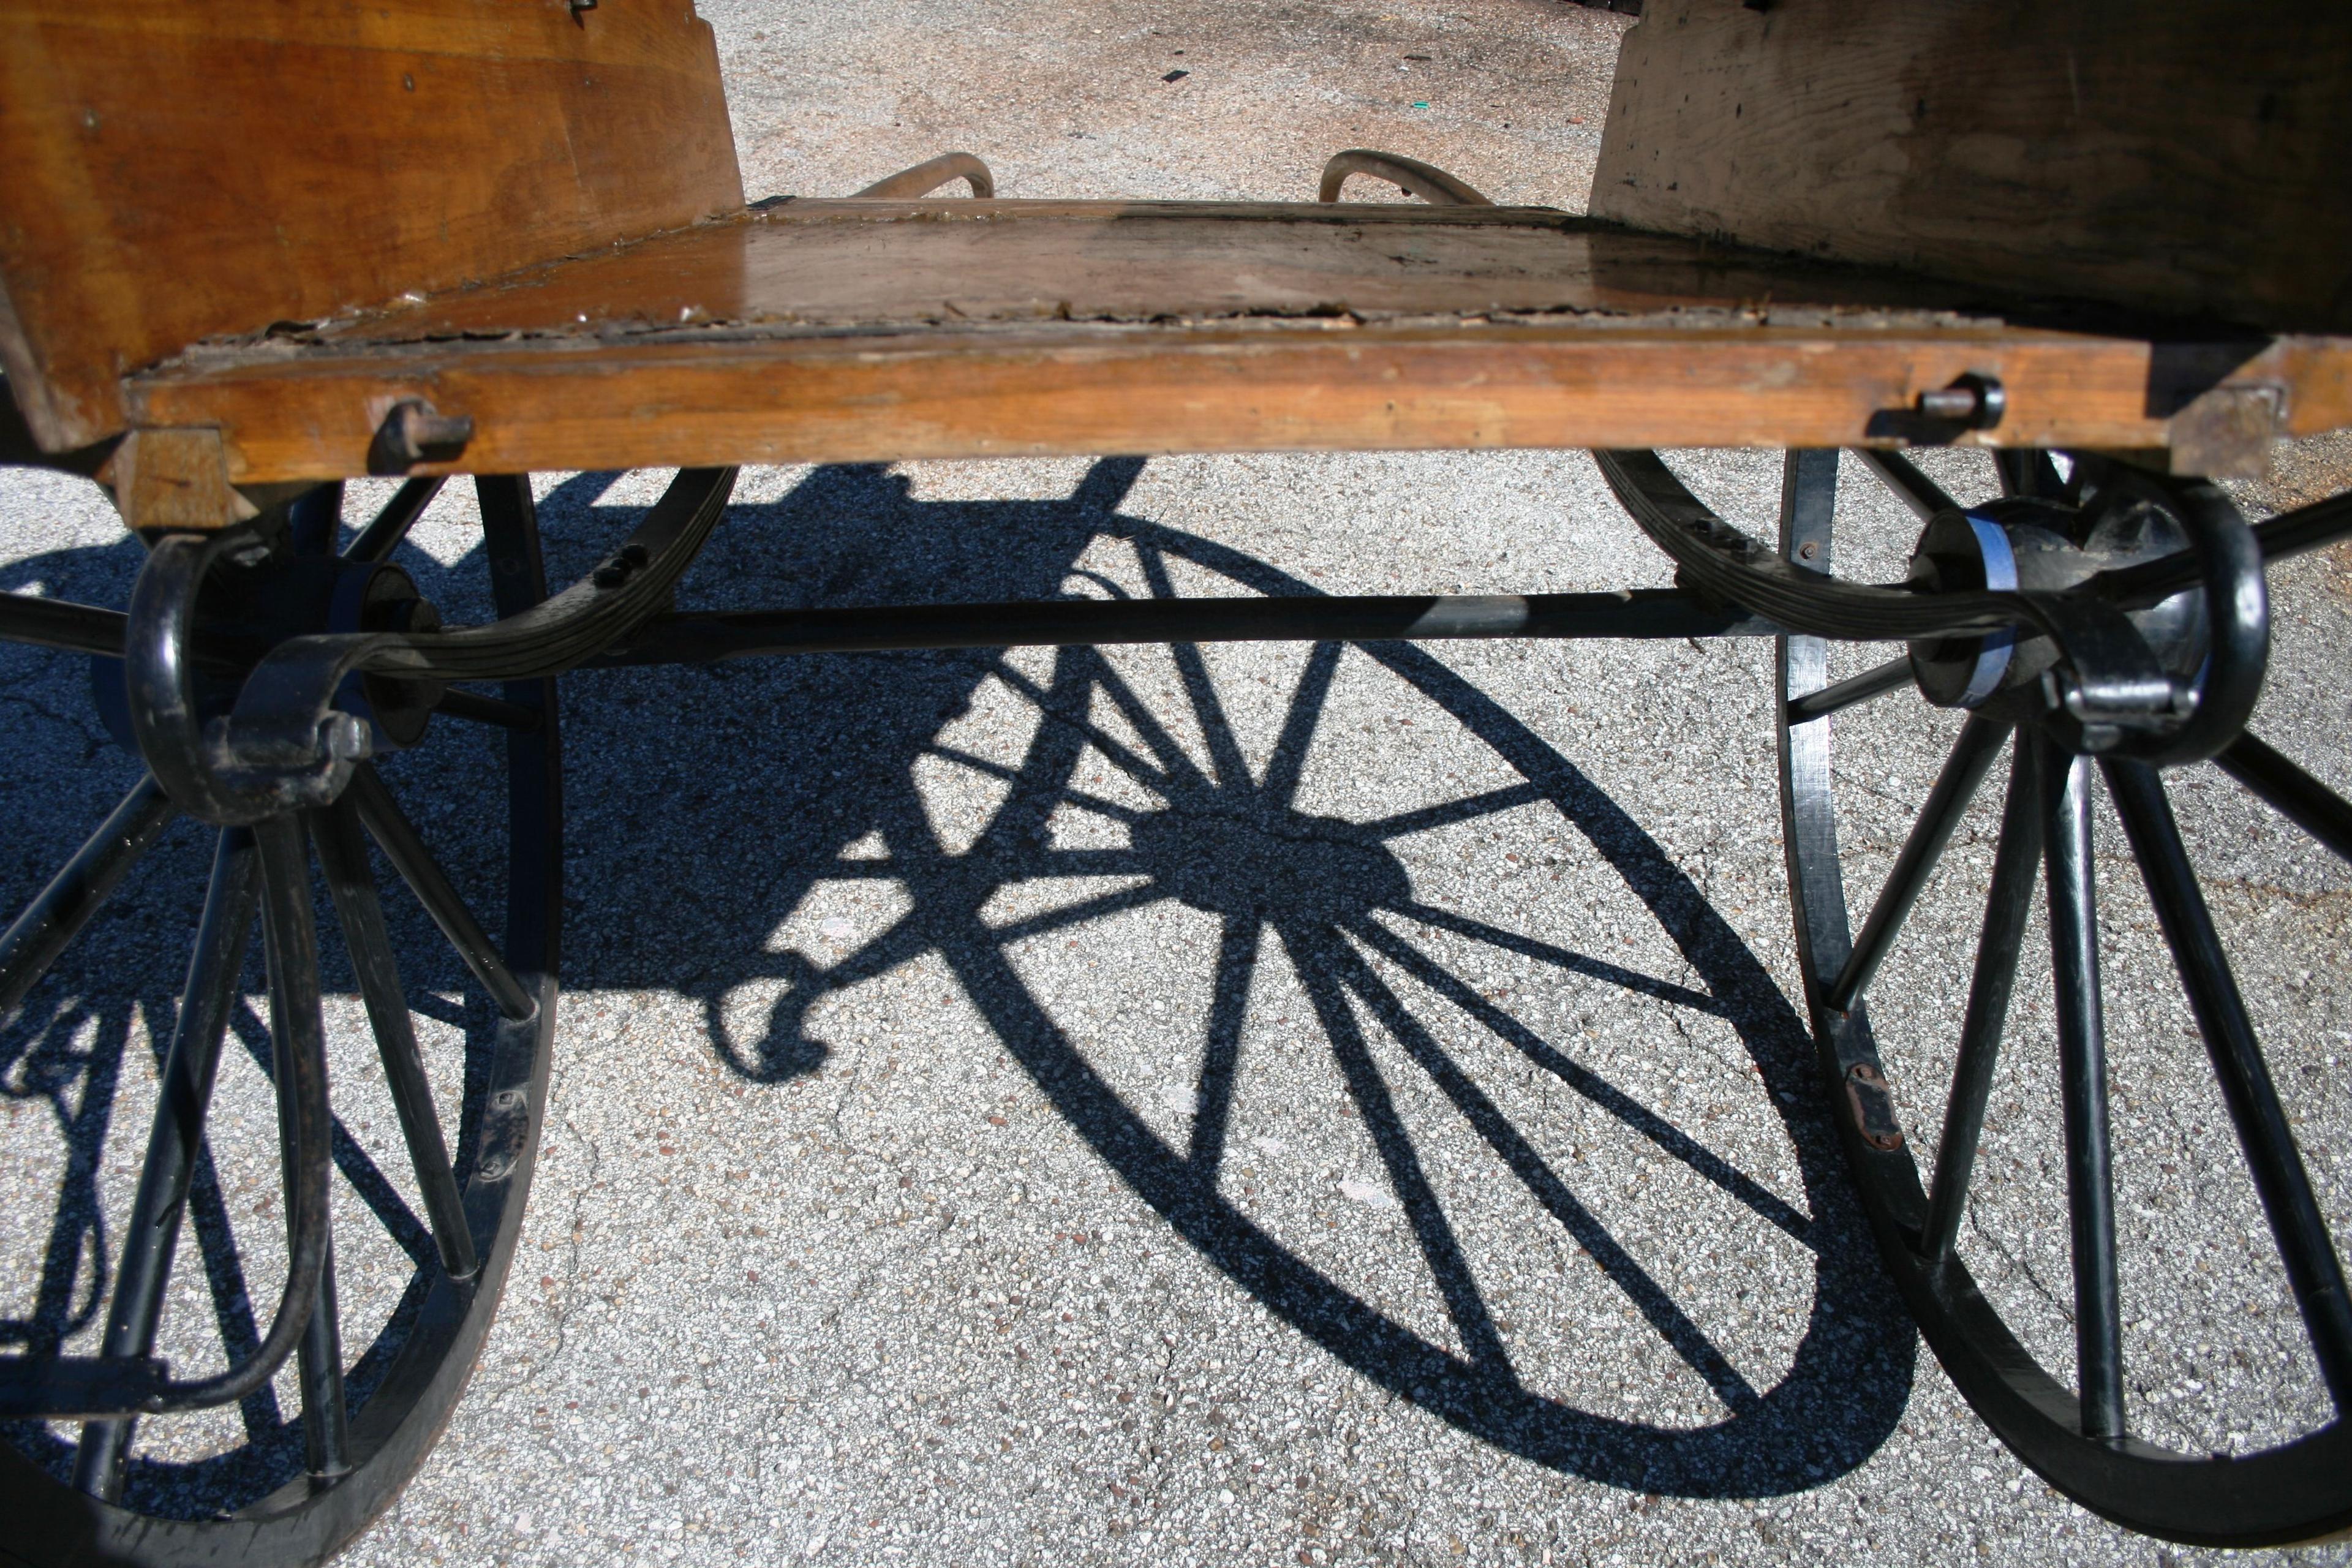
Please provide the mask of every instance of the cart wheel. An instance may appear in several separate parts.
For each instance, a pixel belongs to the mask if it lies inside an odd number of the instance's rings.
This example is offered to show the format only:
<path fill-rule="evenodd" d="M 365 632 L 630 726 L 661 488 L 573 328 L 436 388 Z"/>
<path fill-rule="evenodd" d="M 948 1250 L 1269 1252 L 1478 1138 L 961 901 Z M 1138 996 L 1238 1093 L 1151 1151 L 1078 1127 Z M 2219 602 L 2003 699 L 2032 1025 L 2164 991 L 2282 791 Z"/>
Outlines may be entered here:
<path fill-rule="evenodd" d="M 2352 855 L 2352 807 L 2242 729 L 2261 678 L 2269 625 L 2259 549 L 2310 548 L 2271 524 L 2258 542 L 2211 485 L 2158 479 L 2098 458 L 2003 453 L 1999 498 L 1962 509 L 1903 458 L 1856 454 L 1923 523 L 1910 580 L 1959 589 L 2054 587 L 2179 550 L 2186 540 L 2243 542 L 2234 596 L 2193 587 L 2160 603 L 2113 595 L 2178 689 L 2200 691 L 2192 744 L 2131 748 L 2058 706 L 2048 642 L 2010 633 L 1891 645 L 1899 657 L 1832 684 L 1824 640 L 1790 635 L 1779 643 L 1784 825 L 1801 963 L 1833 1114 L 1886 1263 L 1947 1373 L 1983 1419 L 2032 1469 L 2082 1505 L 2135 1530 L 2187 1542 L 2239 1546 L 2304 1540 L 2352 1523 L 2352 1319 L 2334 1239 L 2352 1202 L 2341 1167 L 2305 1162 L 2319 1110 L 2342 1079 L 2325 1044 L 2328 987 L 2279 968 L 2294 915 L 2352 887 L 2333 857 Z M 1790 454 L 1781 502 L 1782 560 L 1831 573 L 1837 452 Z M 1892 805 L 1887 773 L 1927 745 L 1944 759 L 1921 806 Z M 1885 531 L 1853 528 L 1840 546 L 1850 582 L 1902 576 L 1900 560 L 1864 560 Z M 2197 859 L 2233 870 L 2210 908 L 2174 814 L 2179 805 Z M 1848 925 L 1847 873 L 1880 882 L 1859 935 Z M 1969 802 L 2006 752 L 2007 804 Z M 2326 963 L 2342 956 L 2336 932 L 2308 939 Z M 1930 877 L 1956 838 L 1966 863 Z M 2234 935 L 2242 991 L 2216 930 Z M 2192 764 L 2201 753 L 2252 793 Z M 1848 759 L 1832 757 L 1833 711 Z"/>
<path fill-rule="evenodd" d="M 298 1308 L 299 1352 L 243 1398 L 189 1413 L 95 1420 L 18 1419 L 0 1427 L 1 1554 L 41 1563 L 317 1563 L 351 1538 L 394 1499 L 442 1431 L 483 1347 L 520 1225 L 544 1096 L 557 990 L 562 812 L 554 682 L 513 681 L 499 694 L 388 686 L 367 679 L 345 694 L 397 758 L 361 764 L 334 805 L 224 829 L 184 822 L 152 775 L 138 784 L 0 941 L 0 1084 L 9 1100 L 12 1169 L 43 1169 L 62 1190 L 47 1213 L 19 1186 L 38 1280 L 29 1314 L 9 1322 L 12 1369 L 121 1366 L 158 1356 L 176 1379 L 208 1376 L 254 1356 L 289 1276 L 302 1147 L 341 1170 L 316 1309 Z M 252 658 L 282 637 L 428 613 L 413 580 L 386 563 L 441 484 L 415 480 L 336 556 L 341 486 L 325 486 L 291 504 L 249 594 L 207 587 L 198 633 Z M 435 595 L 509 616 L 547 597 L 532 493 L 527 478 L 484 478 L 477 484 L 485 543 Z M 92 692 L 110 730 L 124 735 L 122 660 L 93 658 Z M 456 885 L 493 895 L 504 873 L 504 943 L 491 942 Z M 68 945 L 119 884 L 143 907 L 116 910 L 72 952 Z M 359 1003 L 320 1005 L 320 957 L 355 990 Z M 247 996 L 247 951 L 258 927 L 269 1001 Z M 331 1127 L 318 1069 L 299 1063 L 303 1032 L 335 1081 Z M 133 1065 L 142 1014 L 152 1026 L 157 1074 Z M 380 893 L 370 839 L 408 891 Z M 412 825 L 397 797 L 450 799 Z M 153 1119 L 130 1112 L 131 1092 L 155 1083 Z M 303 1143 L 304 1080 L 315 1086 L 315 1138 Z M 314 913 L 313 858 L 327 887 L 331 923 Z M 199 913 L 184 882 L 210 860 Z M 55 1411 L 58 1401 L 19 1396 L 16 1408 Z"/>

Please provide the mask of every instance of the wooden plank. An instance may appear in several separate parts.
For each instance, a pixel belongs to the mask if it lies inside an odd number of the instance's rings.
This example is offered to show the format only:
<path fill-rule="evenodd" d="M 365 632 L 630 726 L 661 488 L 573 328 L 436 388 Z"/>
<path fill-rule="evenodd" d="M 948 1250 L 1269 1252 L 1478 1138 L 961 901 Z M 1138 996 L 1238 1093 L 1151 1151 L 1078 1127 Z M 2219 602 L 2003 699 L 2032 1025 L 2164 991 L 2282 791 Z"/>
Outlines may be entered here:
<path fill-rule="evenodd" d="M 576 13 L 562 0 L 407 0 L 387 7 L 320 0 L 0 0 L 0 166 L 7 169 L 6 222 L 0 223 L 1 358 L 36 435 L 51 448 L 83 444 L 123 427 L 120 378 L 209 335 L 257 331 L 500 274 L 530 263 L 688 224 L 742 204 L 711 33 L 685 0 L 610 0 Z"/>
<path fill-rule="evenodd" d="M 674 328 L 902 326 L 1055 320 L 1132 321 L 1349 315 L 1363 320 L 1492 314 L 1681 312 L 1690 321 L 1763 320 L 1801 309 L 1949 316 L 1955 290 L 1759 252 L 1730 252 L 1542 209 L 1318 205 L 948 201 L 794 201 L 760 214 L 550 266 L 486 286 L 278 336 L 282 342 L 344 345 L 520 333 L 545 339 L 593 338 Z"/>
<path fill-rule="evenodd" d="M 2294 331 L 2352 331 L 2352 5 L 2226 6 L 2179 0 L 2083 0 L 2068 5 L 1979 0 L 1807 0 L 1751 10 L 1738 0 L 1653 0 L 1622 40 L 1590 211 L 1635 226 L 1891 267 L 1916 273 Z"/>
<path fill-rule="evenodd" d="M 133 409 L 142 425 L 218 426 L 236 483 L 362 473 L 376 425 L 394 404 L 412 397 L 473 420 L 474 437 L 456 460 L 416 472 L 1191 451 L 1686 445 L 1779 447 L 1885 444 L 1903 438 L 1887 417 L 1969 371 L 2001 379 L 2009 412 L 1996 431 L 1960 438 L 2018 445 L 2142 447 L 2166 445 L 2170 419 L 2150 391 L 2178 378 L 2179 348 L 2127 339 L 1998 327 L 1693 327 L 1584 318 L 1552 325 L 1356 326 L 1345 319 L 1182 326 L 1056 324 L 894 332 L 725 333 L 581 342 L 421 342 L 177 368 L 133 383 Z M 2296 430 L 2352 424 L 2352 342 L 2288 339 L 2197 371 L 2195 382 L 2285 387 Z"/>

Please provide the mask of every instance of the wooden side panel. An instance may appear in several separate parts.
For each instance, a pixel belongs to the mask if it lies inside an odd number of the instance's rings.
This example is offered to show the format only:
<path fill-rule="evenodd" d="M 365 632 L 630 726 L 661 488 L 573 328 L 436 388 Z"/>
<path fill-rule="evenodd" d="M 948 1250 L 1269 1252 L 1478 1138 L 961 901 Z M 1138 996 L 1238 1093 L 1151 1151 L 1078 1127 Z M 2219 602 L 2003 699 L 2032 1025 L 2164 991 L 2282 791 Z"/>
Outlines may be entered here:
<path fill-rule="evenodd" d="M 1641 227 L 1894 267 L 2038 295 L 2061 295 L 2284 331 L 2342 331 L 2352 321 L 2352 4 L 2223 6 L 2189 0 L 1784 0 L 1759 11 L 1734 0 L 1653 0 L 1623 41 L 1591 204 L 1591 214 Z"/>
<path fill-rule="evenodd" d="M 0 0 L 0 273 L 16 330 L 0 333 L 12 385 L 44 445 L 79 446 L 123 426 L 119 378 L 205 337 L 319 318 L 688 224 L 742 204 L 712 36 L 686 0 L 608 0 L 578 14 L 558 0 Z"/>

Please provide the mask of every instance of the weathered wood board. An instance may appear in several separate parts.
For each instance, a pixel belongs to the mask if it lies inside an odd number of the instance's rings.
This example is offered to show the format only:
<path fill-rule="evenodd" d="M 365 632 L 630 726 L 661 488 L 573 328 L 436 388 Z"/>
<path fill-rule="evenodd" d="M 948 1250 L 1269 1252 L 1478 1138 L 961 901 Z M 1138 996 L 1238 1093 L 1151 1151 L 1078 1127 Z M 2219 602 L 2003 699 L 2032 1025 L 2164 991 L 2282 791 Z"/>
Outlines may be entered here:
<path fill-rule="evenodd" d="M 2009 411 L 1993 431 L 1927 433 L 1933 437 L 2034 445 L 2161 447 L 2179 412 L 2213 387 L 2282 388 L 2294 429 L 2352 422 L 2352 355 L 2335 339 L 2161 342 L 2011 321 L 1977 303 L 1984 292 L 1650 235 L 1543 210 L 1364 206 L 942 201 L 797 202 L 408 304 L 205 345 L 132 381 L 132 408 L 143 426 L 218 428 L 236 483 L 362 473 L 379 422 L 407 399 L 473 423 L 464 452 L 415 472 L 1152 451 L 1699 445 L 1839 445 L 1916 439 L 1916 399 L 1969 372 L 2001 380 Z"/>
<path fill-rule="evenodd" d="M 742 199 L 711 34 L 686 0 L 608 0 L 577 13 L 562 0 L 403 0 L 394 7 L 300 0 L 0 0 L 0 357 L 35 434 L 50 448 L 81 445 L 123 427 L 120 379 L 198 340 L 439 289 L 739 209 Z"/>
<path fill-rule="evenodd" d="M 2175 0 L 1786 0 L 1755 10 L 1737 0 L 1653 0 L 1622 42 L 1591 203 L 1591 213 L 1640 227 L 1880 265 L 2029 294 L 2077 298 L 2287 331 L 2352 331 L 2352 4 L 2222 5 Z"/>

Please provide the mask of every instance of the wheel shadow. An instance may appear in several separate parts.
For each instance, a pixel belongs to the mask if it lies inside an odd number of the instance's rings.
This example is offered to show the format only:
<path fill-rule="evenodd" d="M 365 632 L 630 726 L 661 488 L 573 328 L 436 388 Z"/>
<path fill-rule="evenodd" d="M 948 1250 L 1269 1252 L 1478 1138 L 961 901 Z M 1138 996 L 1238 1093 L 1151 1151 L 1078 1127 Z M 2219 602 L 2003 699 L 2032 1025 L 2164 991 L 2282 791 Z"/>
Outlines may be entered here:
<path fill-rule="evenodd" d="M 577 677 L 567 688 L 573 886 L 631 890 L 574 925 L 566 978 L 583 988 L 674 990 L 701 1002 L 714 1050 L 744 1080 L 774 1083 L 819 1071 L 827 1055 L 807 1021 L 825 997 L 925 957 L 944 963 L 998 1041 L 1099 1157 L 1210 1263 L 1361 1376 L 1521 1458 L 1630 1489 L 1695 1496 L 1768 1496 L 1818 1485 L 1861 1464 L 1890 1434 L 1909 1395 L 1916 1336 L 1882 1275 L 1818 1097 L 1805 1027 L 1755 955 L 1654 839 L 1574 763 L 1422 647 L 1378 643 L 1362 652 L 1449 713 L 1525 781 L 1460 808 L 1460 818 L 1536 804 L 1556 812 L 1647 908 L 1696 976 L 1686 989 L 1415 901 L 1390 840 L 1446 821 L 1447 806 L 1362 825 L 1301 812 L 1296 796 L 1341 650 L 1317 647 L 1262 775 L 1251 775 L 1198 650 L 1176 649 L 1178 674 L 1210 761 L 1199 763 L 1101 654 L 1063 648 L 1040 678 L 992 652 L 831 656 Z M 679 595 L 696 607 L 988 601 L 1121 592 L 1081 560 L 1106 539 L 1135 551 L 1154 595 L 1171 593 L 1176 563 L 1213 573 L 1242 591 L 1294 596 L 1319 591 L 1265 562 L 1118 510 L 1141 461 L 1098 462 L 1067 501 L 917 502 L 899 476 L 874 468 L 822 468 L 774 503 L 740 505 Z M 1748 1383 L 1384 977 L 1398 973 L 1444 1001 L 1554 1080 L 1814 1253 L 1812 1310 L 1784 1376 L 1765 1389 Z M 1699 1430 L 1645 1425 L 1582 1411 L 1521 1384 L 1359 1019 L 1376 1024 L 1730 1414 Z M 1268 942 L 1290 959 L 1463 1349 L 1444 1349 L 1387 1315 L 1252 1221 L 1219 1187 L 1251 977 Z M 1786 1124 L 1805 1195 L 1801 1213 L 1399 933 L 1398 916 L 1513 950 L 1560 981 L 1598 979 L 1729 1022 Z M 1164 1139 L 1108 1080 L 1010 962 L 1013 943 L 1164 899 L 1215 915 L 1222 926 L 1188 1141 Z M 818 882 L 837 877 L 897 879 L 912 907 L 832 963 L 760 948 Z M 1009 767 L 953 752 L 940 738 L 992 678 L 1022 692 L 1042 717 L 1025 756 Z M 942 843 L 916 778 L 918 762 L 946 757 L 991 771 L 1010 791 L 970 845 Z M 1118 850 L 1055 848 L 1047 820 L 1065 805 L 1123 816 L 1076 779 L 1080 758 L 1106 759 L 1160 807 L 1125 815 L 1130 844 Z M 982 906 L 1013 882 L 1085 875 L 1137 879 L 1131 886 L 1008 924 L 982 920 Z M 727 998 L 754 982 L 781 991 L 761 1026 L 730 1024 Z M 1128 722 L 1118 738 L 1090 716 L 1107 700 Z M 711 931 L 743 933 L 733 952 L 712 952 Z"/>
<path fill-rule="evenodd" d="M 1098 1156 L 1208 1262 L 1360 1376 L 1516 1457 L 1615 1487 L 1691 1497 L 1764 1497 L 1817 1486 L 1859 1466 L 1887 1438 L 1909 1397 L 1916 1338 L 1879 1269 L 1817 1099 L 1805 1029 L 1760 963 L 1652 837 L 1573 762 L 1437 658 L 1412 644 L 1370 644 L 1361 651 L 1448 713 L 1524 781 L 1477 811 L 1538 805 L 1557 813 L 1642 902 L 1691 966 L 1693 985 L 1670 987 L 1591 956 L 1493 928 L 1463 933 L 1514 950 L 1559 981 L 1600 979 L 1729 1023 L 1784 1120 L 1805 1197 L 1801 1212 L 1397 932 L 1397 916 L 1442 927 L 1455 915 L 1416 903 L 1390 840 L 1437 824 L 1444 808 L 1364 825 L 1300 812 L 1296 795 L 1340 649 L 1316 648 L 1264 774 L 1250 776 L 1198 654 L 1178 650 L 1181 680 L 1213 756 L 1198 765 L 1102 655 L 1065 648 L 1038 680 L 992 653 L 818 656 L 708 668 L 583 673 L 566 681 L 569 984 L 590 989 L 666 989 L 699 1000 L 725 1066 L 747 1080 L 775 1083 L 818 1072 L 827 1053 L 804 1023 L 824 996 L 927 954 L 943 961 L 1007 1052 Z M 1142 461 L 1106 459 L 1061 500 L 918 502 L 903 477 L 873 466 L 819 468 L 775 502 L 739 504 L 680 588 L 680 603 L 709 608 L 1037 599 L 1068 592 L 1087 549 L 1107 539 L 1134 549 L 1160 595 L 1179 562 L 1258 594 L 1318 592 L 1267 563 L 1119 510 Z M 1813 1253 L 1811 1315 L 1779 1382 L 1754 1388 L 1386 978 L 1400 972 L 1469 1016 L 1532 1066 Z M 1682 1429 L 1601 1415 L 1522 1384 L 1359 1020 L 1373 1020 L 1728 1413 L 1714 1426 Z M 1250 980 L 1267 942 L 1288 955 L 1463 1349 L 1451 1351 L 1394 1320 L 1256 1224 L 1219 1189 Z M 1190 1140 L 1181 1148 L 1151 1129 L 1024 984 L 1006 952 L 1013 940 L 1166 898 L 1216 915 L 1223 926 Z M 1020 687 L 1043 717 L 1002 805 L 970 846 L 943 845 L 925 812 L 915 772 L 992 676 Z M 68 1127 L 77 1169 L 94 1173 L 129 1030 L 127 1016 L 96 1033 L 51 1026 L 0 1068 L 5 1093 L 37 1086 Z M 829 965 L 760 945 L 855 847 L 879 838 L 886 857 L 858 864 L 902 881 L 913 907 L 887 931 Z M 1132 819 L 1128 848 L 1078 858 L 1051 846 L 1046 819 L 1077 795 L 1076 763 L 1118 745 L 1088 715 L 1107 698 L 1141 740 L 1113 760 L 1162 805 Z M 478 798 L 483 781 L 423 750 L 385 768 L 477 909 L 496 909 L 496 847 L 440 795 Z M 580 475 L 541 500 L 551 580 L 583 574 L 617 538 L 607 475 Z M 172 1468 L 149 1479 L 195 1508 L 234 1506 L 289 1456 L 299 1428 L 272 1409 L 247 1414 L 269 1465 Z M 57 596 L 122 604 L 140 557 L 129 544 L 16 563 L 0 587 L 37 580 Z M 1139 878 L 1128 890 L 1009 927 L 984 922 L 981 906 L 1011 882 L 1087 873 Z M 102 748 L 103 729 L 82 717 L 79 661 L 1 649 L 8 676 L 57 711 L 60 747 Z M 44 1318 L 17 1342 L 56 1343 L 100 1307 L 103 1271 L 50 1259 Z M 480 618 L 478 554 L 446 564 L 411 546 L 395 558 L 454 620 Z M 444 948 L 404 942 L 404 975 L 422 1012 L 465 982 Z M 206 1226 L 200 1175 L 194 1228 L 223 1310 L 245 1298 L 226 1223 Z M 82 810 L 26 840 L 19 901 L 89 826 Z M 723 1014 L 729 994 L 757 981 L 783 983 L 764 1029 L 739 1038 Z M 102 1256 L 87 1173 L 57 1224 L 73 1248 Z M 395 1236 L 420 1234 L 395 1193 L 346 1159 L 343 1167 Z M 147 1018 L 170 1017 L 177 968 L 139 995 Z M 331 957 L 322 981 L 348 994 L 350 975 Z M 19 1433 L 54 1468 L 59 1445 Z"/>

